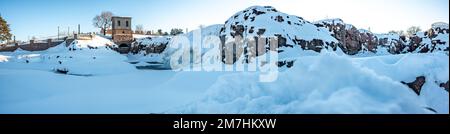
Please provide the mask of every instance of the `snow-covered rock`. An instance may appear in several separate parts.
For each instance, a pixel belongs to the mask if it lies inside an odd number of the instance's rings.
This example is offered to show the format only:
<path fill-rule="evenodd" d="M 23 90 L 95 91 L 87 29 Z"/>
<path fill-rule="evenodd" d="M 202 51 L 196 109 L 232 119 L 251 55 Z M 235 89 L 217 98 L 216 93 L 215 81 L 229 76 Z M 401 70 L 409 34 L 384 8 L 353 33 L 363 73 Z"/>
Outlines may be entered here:
<path fill-rule="evenodd" d="M 377 45 L 376 39 L 373 34 L 370 31 L 362 29 L 358 29 L 354 26 L 350 24 L 345 23 L 342 19 L 337 18 L 335 19 L 328 19 L 317 21 L 314 24 L 319 27 L 323 27 L 328 29 L 333 37 L 337 39 L 339 42 L 339 48 L 345 53 L 350 55 L 354 55 L 361 52 L 376 52 L 376 43 Z"/>
<path fill-rule="evenodd" d="M 318 27 L 300 17 L 283 13 L 270 6 L 252 6 L 242 11 L 238 12 L 227 20 L 220 32 L 222 48 L 225 52 L 232 51 L 233 45 L 237 45 L 235 55 L 232 57 L 228 57 L 222 56 L 223 63 L 232 64 L 236 62 L 241 63 L 245 63 L 252 62 L 252 58 L 264 54 L 268 51 L 274 51 L 279 52 L 279 58 L 281 62 L 288 58 L 299 56 L 303 50 L 311 50 L 319 52 L 323 49 L 335 50 L 337 45 L 338 41 L 330 35 L 327 29 Z M 278 46 L 272 46 L 275 44 L 270 42 L 271 38 L 277 39 Z M 240 39 L 247 40 L 243 43 L 237 43 Z"/>
<path fill-rule="evenodd" d="M 449 24 L 444 22 L 437 22 L 432 24 L 432 29 L 439 29 L 437 28 L 444 29 L 449 29 Z"/>
<path fill-rule="evenodd" d="M 69 44 L 64 43 L 43 51 L 28 51 L 19 49 L 13 52 L 0 52 L 0 113 L 158 113 L 162 112 L 187 113 L 434 113 L 448 113 L 449 100 L 448 91 L 449 79 L 448 32 L 448 24 L 441 23 L 433 24 L 432 28 L 409 37 L 395 34 L 378 34 L 362 29 L 358 29 L 340 19 L 328 19 L 311 23 L 300 17 L 283 13 L 270 6 L 252 6 L 231 16 L 224 24 L 213 25 L 194 30 L 180 36 L 136 36 L 131 53 L 124 55 L 118 53 L 111 48 L 117 47 L 109 38 L 99 35 L 90 40 L 75 40 Z M 254 62 L 256 58 L 275 53 L 279 54 L 277 61 L 280 71 L 278 79 L 273 82 L 261 83 L 258 78 L 263 72 L 258 70 L 253 72 L 224 71 L 210 72 L 202 70 L 196 71 L 175 72 L 171 70 L 137 70 L 137 68 L 167 67 L 176 52 L 182 52 L 182 56 L 190 58 L 194 68 L 204 59 L 210 56 L 213 60 L 227 63 L 226 67 Z M 180 49 L 170 47 L 171 44 L 179 43 L 177 38 L 187 42 L 194 48 Z M 207 54 L 220 54 L 220 50 L 229 51 L 233 49 L 236 44 L 235 58 Z M 211 47 L 197 49 L 199 43 L 202 46 L 211 44 Z M 239 45 L 240 38 L 247 41 Z M 277 42 L 270 42 L 275 37 Z M 275 48 L 271 44 L 279 44 Z M 183 55 L 193 53 L 199 55 Z M 63 73 L 68 75 L 54 74 Z"/>

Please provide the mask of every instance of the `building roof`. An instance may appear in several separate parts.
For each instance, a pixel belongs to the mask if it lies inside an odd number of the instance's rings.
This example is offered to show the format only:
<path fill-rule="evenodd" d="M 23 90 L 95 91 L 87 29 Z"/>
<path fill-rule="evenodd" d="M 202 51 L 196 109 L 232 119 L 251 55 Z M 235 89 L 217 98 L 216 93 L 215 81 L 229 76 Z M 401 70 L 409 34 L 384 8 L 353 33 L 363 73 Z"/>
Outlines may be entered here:
<path fill-rule="evenodd" d="M 131 19 L 131 17 L 118 16 L 112 16 L 112 18 L 120 18 Z"/>

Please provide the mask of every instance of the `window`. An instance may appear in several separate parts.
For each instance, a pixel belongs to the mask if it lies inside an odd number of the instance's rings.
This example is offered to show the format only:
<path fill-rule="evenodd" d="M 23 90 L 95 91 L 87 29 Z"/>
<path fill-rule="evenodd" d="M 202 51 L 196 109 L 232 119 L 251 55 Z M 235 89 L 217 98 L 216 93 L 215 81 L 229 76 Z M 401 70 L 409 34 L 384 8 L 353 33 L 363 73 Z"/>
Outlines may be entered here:
<path fill-rule="evenodd" d="M 129 27 L 129 23 L 130 22 L 126 21 L 126 27 Z"/>
<path fill-rule="evenodd" d="M 120 26 L 121 25 L 119 20 L 118 22 L 118 26 Z"/>

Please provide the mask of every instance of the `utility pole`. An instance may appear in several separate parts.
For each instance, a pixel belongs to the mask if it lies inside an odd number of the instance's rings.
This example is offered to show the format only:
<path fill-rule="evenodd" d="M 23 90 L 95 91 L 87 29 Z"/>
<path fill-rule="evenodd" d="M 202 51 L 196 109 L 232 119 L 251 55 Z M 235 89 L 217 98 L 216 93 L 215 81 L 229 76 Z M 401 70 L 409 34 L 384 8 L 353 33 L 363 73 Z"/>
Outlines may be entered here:
<path fill-rule="evenodd" d="M 78 34 L 80 34 L 80 24 L 78 24 Z"/>

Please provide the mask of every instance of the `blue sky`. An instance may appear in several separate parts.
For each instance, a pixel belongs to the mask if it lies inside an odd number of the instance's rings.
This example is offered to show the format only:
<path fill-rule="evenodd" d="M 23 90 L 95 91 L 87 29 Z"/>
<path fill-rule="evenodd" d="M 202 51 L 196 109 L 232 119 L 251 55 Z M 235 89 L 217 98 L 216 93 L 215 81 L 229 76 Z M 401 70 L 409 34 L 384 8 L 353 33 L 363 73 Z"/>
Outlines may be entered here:
<path fill-rule="evenodd" d="M 156 30 L 161 28 L 165 31 L 175 28 L 187 28 L 191 30 L 196 28 L 200 25 L 222 24 L 231 16 L 235 13 L 248 7 L 254 5 L 269 5 L 273 6 L 280 11 L 288 14 L 300 16 L 310 21 L 314 21 L 327 18 L 341 18 L 346 22 L 354 25 L 359 28 L 370 29 L 374 32 L 386 32 L 390 30 L 403 30 L 410 26 L 419 26 L 423 29 L 428 29 L 433 22 L 448 22 L 449 18 L 449 0 L 245 0 L 131 0 L 0 0 L 0 13 L 2 17 L 6 19 L 11 26 L 12 32 L 17 39 L 26 40 L 32 36 L 41 37 L 49 36 L 57 34 L 57 27 L 60 26 L 62 31 L 67 31 L 68 26 L 72 32 L 80 23 L 82 32 L 90 32 L 100 30 L 92 26 L 91 19 L 102 11 L 111 11 L 116 15 L 133 17 L 132 21 L 133 25 L 142 24 L 146 30 Z"/>

